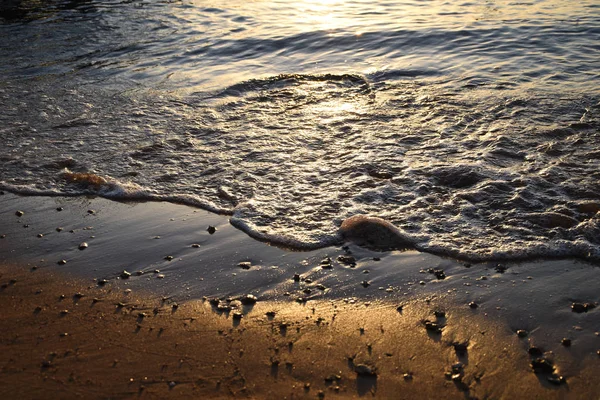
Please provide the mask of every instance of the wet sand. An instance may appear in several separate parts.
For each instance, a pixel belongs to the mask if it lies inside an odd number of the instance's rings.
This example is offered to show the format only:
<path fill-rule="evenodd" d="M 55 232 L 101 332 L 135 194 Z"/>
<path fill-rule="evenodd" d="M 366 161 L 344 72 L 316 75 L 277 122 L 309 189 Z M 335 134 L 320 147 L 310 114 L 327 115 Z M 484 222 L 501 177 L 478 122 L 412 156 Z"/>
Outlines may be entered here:
<path fill-rule="evenodd" d="M 298 254 L 253 241 L 226 224 L 227 219 L 181 206 L 153 204 L 121 204 L 99 199 L 33 198 L 6 194 L 1 197 L 0 268 L 0 398 L 320 398 L 511 398 L 594 398 L 600 390 L 599 306 L 580 313 L 572 311 L 572 303 L 597 305 L 599 269 L 591 264 L 567 260 L 504 264 L 473 265 L 417 253 L 373 253 L 353 247 Z M 333 260 L 331 269 L 319 267 L 322 258 L 349 254 L 357 259 L 354 267 Z M 239 301 L 250 292 L 259 299 L 255 304 Z M 425 267 L 445 271 L 442 280 Z M 246 258 L 251 263 L 248 271 L 237 264 Z M 134 274 L 125 280 L 119 274 L 126 268 Z M 209 224 L 218 227 L 214 236 L 205 231 Z M 59 221 L 65 228 L 60 234 L 53 229 Z M 82 251 L 77 247 L 84 240 L 90 245 Z M 560 342 L 563 337 L 572 340 L 569 347 Z M 299 273 L 301 282 L 292 280 L 293 273 Z"/>

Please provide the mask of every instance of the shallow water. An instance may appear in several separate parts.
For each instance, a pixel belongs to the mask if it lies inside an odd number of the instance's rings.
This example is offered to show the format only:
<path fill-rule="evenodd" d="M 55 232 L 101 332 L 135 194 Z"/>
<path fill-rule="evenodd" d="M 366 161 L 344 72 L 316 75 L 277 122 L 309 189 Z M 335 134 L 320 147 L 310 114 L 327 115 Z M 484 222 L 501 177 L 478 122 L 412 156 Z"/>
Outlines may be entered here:
<path fill-rule="evenodd" d="M 317 248 L 340 242 L 339 225 L 353 214 L 369 214 L 393 222 L 411 246 L 423 251 L 475 260 L 557 257 L 600 259 L 600 189 L 598 185 L 600 157 L 600 8 L 596 2 L 536 1 L 437 2 L 329 1 L 178 2 L 50 1 L 42 3 L 14 0 L 0 6 L 0 76 L 0 149 L 0 187 L 22 193 L 53 194 L 97 193 L 108 197 L 166 200 L 186 203 L 231 215 L 231 223 L 260 239 L 302 248 Z M 65 171 L 93 173 L 105 179 L 105 184 L 92 185 L 65 179 Z"/>

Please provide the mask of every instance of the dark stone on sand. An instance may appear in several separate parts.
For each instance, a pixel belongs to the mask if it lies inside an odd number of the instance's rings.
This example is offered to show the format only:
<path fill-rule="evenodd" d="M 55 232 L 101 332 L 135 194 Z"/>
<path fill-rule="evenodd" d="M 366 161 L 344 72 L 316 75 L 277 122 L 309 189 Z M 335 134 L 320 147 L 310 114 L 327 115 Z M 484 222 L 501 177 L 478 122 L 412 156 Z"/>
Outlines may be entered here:
<path fill-rule="evenodd" d="M 243 318 L 243 314 L 240 312 L 235 312 L 232 314 L 232 318 L 236 320 L 239 320 Z"/>
<path fill-rule="evenodd" d="M 302 277 L 298 274 L 294 274 L 293 279 L 295 282 L 299 282 L 301 278 Z"/>
<path fill-rule="evenodd" d="M 7 237 L 5 236 L 7 235 L 3 234 L 1 236 L 0 234 L 0 239 L 3 239 Z"/>
<path fill-rule="evenodd" d="M 475 302 L 471 302 L 468 304 L 470 308 L 474 309 L 478 308 L 478 304 Z"/>
<path fill-rule="evenodd" d="M 337 260 L 341 263 L 350 266 L 355 266 L 356 264 L 356 259 L 352 256 L 345 255 L 341 255 L 337 257 Z"/>
<path fill-rule="evenodd" d="M 405 381 L 409 381 L 413 379 L 413 375 L 410 373 L 404 373 L 403 376 L 403 378 Z"/>
<path fill-rule="evenodd" d="M 90 210 L 87 211 L 88 214 L 95 214 L 95 210 L 90 209 Z"/>
<path fill-rule="evenodd" d="M 20 210 L 19 210 L 15 212 L 15 215 L 19 217 L 23 216 L 24 214 L 24 212 Z"/>
<path fill-rule="evenodd" d="M 238 267 L 245 270 L 249 270 L 251 267 L 251 262 L 247 261 L 246 262 L 242 262 L 238 263 Z"/>
<path fill-rule="evenodd" d="M 264 314 L 268 317 L 273 318 L 276 316 L 276 312 L 272 311 L 269 311 Z"/>
<path fill-rule="evenodd" d="M 213 226 L 208 225 L 207 232 L 212 235 L 213 234 L 217 231 L 217 228 Z"/>
<path fill-rule="evenodd" d="M 537 358 L 533 360 L 532 360 L 530 365 L 532 369 L 533 369 L 535 373 L 551 373 L 553 372 L 555 368 L 554 367 L 550 361 L 544 358 Z"/>
<path fill-rule="evenodd" d="M 60 260 L 56 263 L 59 265 L 64 265 L 68 262 L 67 261 L 63 259 L 64 260 Z"/>
<path fill-rule="evenodd" d="M 403 307 L 405 306 L 401 305 L 400 305 L 395 309 L 400 313 L 404 312 L 403 311 Z"/>
<path fill-rule="evenodd" d="M 80 249 L 78 250 L 83 250 L 87 248 L 88 248 L 88 244 L 85 242 L 81 242 L 83 243 L 80 243 L 78 247 Z"/>
<path fill-rule="evenodd" d="M 69 311 L 65 309 L 66 310 L 61 310 L 60 313 L 62 315 L 66 315 L 70 312 Z"/>
<path fill-rule="evenodd" d="M 252 305 L 254 304 L 258 301 L 257 297 L 251 294 L 248 294 L 240 299 L 240 300 L 243 305 Z"/>
<path fill-rule="evenodd" d="M 125 270 L 123 270 L 120 275 L 120 278 L 123 279 L 128 279 L 131 275 L 131 273 Z"/>
<path fill-rule="evenodd" d="M 102 280 L 98 280 L 98 282 L 97 282 L 99 286 L 103 286 L 107 283 L 109 282 L 105 279 L 100 279 Z"/>
<path fill-rule="evenodd" d="M 166 256 L 163 258 L 168 261 L 170 261 L 174 259 L 174 257 L 170 255 Z"/>
<path fill-rule="evenodd" d="M 361 282 L 361 284 L 364 288 L 368 288 L 366 287 L 370 286 L 370 282 L 369 282 L 365 280 Z"/>
<path fill-rule="evenodd" d="M 437 279 L 442 280 L 446 278 L 446 276 L 443 270 L 439 269 L 434 269 L 433 272 L 434 275 Z"/>
<path fill-rule="evenodd" d="M 592 309 L 595 308 L 595 305 L 591 303 L 581 303 L 575 302 L 574 304 L 573 302 L 571 307 L 573 312 L 580 313 L 587 312 Z"/>
<path fill-rule="evenodd" d="M 76 299 L 79 299 L 84 297 L 85 295 L 79 292 L 75 293 L 73 297 Z"/>
<path fill-rule="evenodd" d="M 359 376 L 376 376 L 377 372 L 376 368 L 365 364 L 357 364 L 359 365 L 355 365 L 354 370 Z"/>
<path fill-rule="evenodd" d="M 533 356 L 539 356 L 543 355 L 543 353 L 542 349 L 538 347 L 533 346 L 528 349 L 528 354 L 532 355 Z"/>
<path fill-rule="evenodd" d="M 41 367 L 46 369 L 51 367 L 52 366 L 52 362 L 48 360 L 44 360 L 43 362 L 42 360 Z"/>
<path fill-rule="evenodd" d="M 438 318 L 445 318 L 446 314 L 444 311 L 441 311 L 437 310 L 433 312 L 434 316 Z"/>
<path fill-rule="evenodd" d="M 64 210 L 64 208 L 62 207 L 57 207 L 56 210 L 57 211 L 59 212 Z"/>
<path fill-rule="evenodd" d="M 193 244 L 190 246 L 194 248 L 199 248 L 200 246 L 200 244 L 195 244 L 197 243 Z"/>
<path fill-rule="evenodd" d="M 572 343 L 571 339 L 567 338 L 563 338 L 561 341 L 561 344 L 566 347 L 570 347 Z"/>
<path fill-rule="evenodd" d="M 37 237 L 39 238 L 41 238 L 45 235 L 41 234 L 38 234 Z"/>
<path fill-rule="evenodd" d="M 516 333 L 518 337 L 523 338 L 528 336 L 528 332 L 526 330 L 520 329 L 521 330 L 517 330 Z"/>
<path fill-rule="evenodd" d="M 60 232 L 64 229 L 61 227 L 57 227 L 56 230 L 58 232 Z"/>
<path fill-rule="evenodd" d="M 503 273 L 509 268 L 504 265 L 500 264 L 497 264 L 494 268 L 496 272 L 501 273 Z"/>

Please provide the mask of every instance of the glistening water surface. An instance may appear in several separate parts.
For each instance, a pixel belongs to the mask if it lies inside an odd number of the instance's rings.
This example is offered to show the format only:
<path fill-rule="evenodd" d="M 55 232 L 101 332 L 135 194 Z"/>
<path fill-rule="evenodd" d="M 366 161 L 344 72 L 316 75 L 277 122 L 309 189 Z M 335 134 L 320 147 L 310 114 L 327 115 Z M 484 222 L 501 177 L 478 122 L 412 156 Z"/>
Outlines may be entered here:
<path fill-rule="evenodd" d="M 595 1 L 424 1 L 402 2 L 334 0 L 270 1 L 10 1 L 0 5 L 0 149 L 0 187 L 22 193 L 53 194 L 95 193 L 109 197 L 178 201 L 231 215 L 231 223 L 259 239 L 301 248 L 317 248 L 340 242 L 339 225 L 356 213 L 377 216 L 396 224 L 404 241 L 422 251 L 476 260 L 536 257 L 577 257 L 600 261 L 600 30 L 600 5 Z"/>

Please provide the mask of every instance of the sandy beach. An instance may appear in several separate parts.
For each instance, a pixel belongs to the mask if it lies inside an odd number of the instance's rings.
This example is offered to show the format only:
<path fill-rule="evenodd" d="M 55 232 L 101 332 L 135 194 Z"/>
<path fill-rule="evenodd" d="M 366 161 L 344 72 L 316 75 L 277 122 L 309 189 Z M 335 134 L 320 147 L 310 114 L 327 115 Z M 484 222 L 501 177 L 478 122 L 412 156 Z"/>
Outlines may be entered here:
<path fill-rule="evenodd" d="M 0 283 L 1 339 L 0 394 L 3 398 L 323 398 L 594 398 L 599 391 L 600 343 L 597 301 L 598 268 L 584 262 L 561 260 L 506 264 L 470 264 L 413 252 L 373 252 L 351 246 L 303 253 L 280 249 L 257 242 L 227 224 L 227 218 L 182 206 L 158 203 L 115 203 L 105 199 L 22 197 L 7 193 L 0 197 L 2 226 Z M 346 265 L 340 255 L 355 257 L 355 265 Z M 323 268 L 323 257 L 332 259 L 330 267 Z M 208 225 L 218 228 L 213 234 L 206 232 Z"/>

